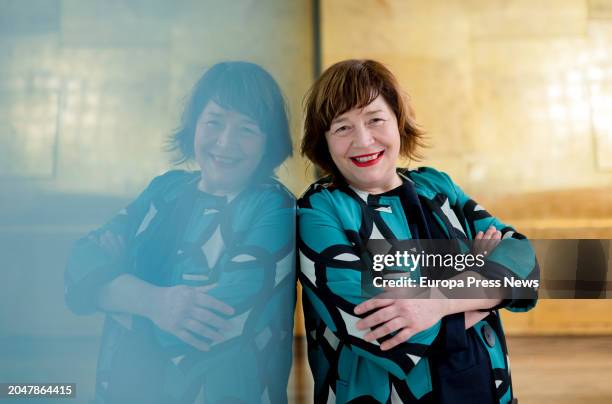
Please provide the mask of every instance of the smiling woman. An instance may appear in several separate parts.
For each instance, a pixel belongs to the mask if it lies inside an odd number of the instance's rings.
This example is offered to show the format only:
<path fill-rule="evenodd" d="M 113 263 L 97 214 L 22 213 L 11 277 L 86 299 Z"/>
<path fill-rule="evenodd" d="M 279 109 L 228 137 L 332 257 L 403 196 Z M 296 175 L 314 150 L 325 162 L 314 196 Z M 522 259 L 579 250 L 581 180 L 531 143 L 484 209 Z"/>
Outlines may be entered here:
<path fill-rule="evenodd" d="M 353 109 L 344 113 L 332 121 L 330 128 L 326 133 L 326 138 L 332 160 L 345 179 L 360 189 L 372 193 L 381 193 L 401 185 L 401 179 L 395 174 L 396 162 L 399 156 L 400 144 L 400 139 L 396 116 L 383 97 L 379 95 L 365 107 Z M 372 167 L 367 170 L 362 170 L 366 167 Z"/>
<path fill-rule="evenodd" d="M 291 361 L 295 277 L 293 260 L 295 203 L 292 194 L 273 178 L 274 171 L 291 153 L 291 142 L 282 93 L 273 78 L 258 65 L 242 62 L 227 62 L 212 66 L 197 83 L 188 102 L 179 128 L 171 137 L 171 148 L 179 152 L 178 162 L 195 160 L 200 169 L 194 172 L 175 170 L 155 178 L 140 196 L 106 224 L 76 242 L 66 270 L 66 302 L 75 313 L 85 314 L 99 311 L 107 313 L 97 368 L 96 402 L 154 404 L 208 402 L 287 402 L 286 389 Z"/>
<path fill-rule="evenodd" d="M 510 403 L 513 396 L 503 331 L 497 309 L 502 307 L 523 312 L 534 306 L 536 300 L 509 300 L 471 299 L 457 300 L 392 298 L 372 295 L 363 287 L 362 276 L 372 270 L 373 240 L 386 239 L 392 254 L 398 241 L 413 239 L 472 239 L 495 246 L 501 238 L 525 238 L 492 216 L 473 201 L 445 174 L 428 167 L 412 170 L 397 167 L 399 157 L 417 158 L 416 148 L 422 144 L 422 133 L 415 124 L 411 110 L 391 72 L 380 63 L 369 60 L 348 60 L 331 65 L 313 85 L 308 95 L 302 153 L 328 175 L 312 185 L 298 201 L 300 269 L 309 361 L 315 381 L 315 402 L 361 402 Z M 527 257 L 525 268 L 512 259 L 499 263 L 498 271 L 528 278 L 538 277 L 538 267 L 531 246 L 520 252 Z"/>
<path fill-rule="evenodd" d="M 364 61 L 360 65 L 343 62 L 344 69 L 328 69 L 312 88 L 308 96 L 303 138 L 301 147 L 302 153 L 326 173 L 336 178 L 341 178 L 339 163 L 344 166 L 346 162 L 341 159 L 353 158 L 355 163 L 366 162 L 373 154 L 378 157 L 378 153 L 387 154 L 384 169 L 376 168 L 380 176 L 395 170 L 395 164 L 399 155 L 411 159 L 419 159 L 418 147 L 423 145 L 423 134 L 416 124 L 410 104 L 405 101 L 395 77 L 383 66 L 371 61 Z M 376 165 L 371 163 L 366 166 Z"/>
<path fill-rule="evenodd" d="M 256 65 L 244 62 L 228 62 L 218 64 L 210 68 L 196 83 L 183 113 L 180 126 L 170 139 L 169 150 L 178 152 L 175 162 L 180 163 L 193 159 L 197 162 L 203 173 L 200 185 L 211 190 L 238 189 L 245 185 L 247 179 L 251 181 L 258 181 L 273 175 L 274 171 L 292 152 L 292 146 L 285 102 L 282 92 L 270 74 Z"/>
<path fill-rule="evenodd" d="M 266 135 L 262 133 L 257 123 L 244 114 L 223 108 L 213 101 L 210 101 L 203 110 L 196 126 L 194 150 L 195 159 L 205 175 L 202 175 L 199 184 L 199 189 L 210 193 L 230 192 L 245 187 L 245 182 L 251 178 L 242 173 L 254 173 L 264 157 Z"/>

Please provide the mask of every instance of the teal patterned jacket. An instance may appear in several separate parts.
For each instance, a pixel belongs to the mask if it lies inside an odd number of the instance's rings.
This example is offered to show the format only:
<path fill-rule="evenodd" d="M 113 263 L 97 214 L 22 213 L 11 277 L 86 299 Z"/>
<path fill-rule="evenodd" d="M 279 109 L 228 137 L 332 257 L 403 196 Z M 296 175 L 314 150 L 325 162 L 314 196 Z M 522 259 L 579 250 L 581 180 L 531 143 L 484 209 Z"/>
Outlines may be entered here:
<path fill-rule="evenodd" d="M 299 277 L 302 287 L 309 362 L 314 378 L 315 403 L 349 403 L 477 402 L 509 403 L 513 397 L 505 339 L 498 311 L 502 307 L 512 311 L 526 311 L 534 307 L 536 300 L 505 300 L 484 319 L 465 331 L 463 314 L 448 316 L 388 352 L 379 349 L 381 340 L 368 342 L 362 338 L 366 331 L 357 330 L 355 323 L 366 315 L 354 315 L 354 306 L 368 299 L 362 291 L 361 276 L 367 269 L 362 256 L 368 240 L 380 238 L 402 240 L 412 239 L 415 218 L 418 214 L 405 199 L 406 192 L 412 192 L 422 209 L 430 219 L 430 225 L 441 238 L 456 239 L 473 239 L 476 234 L 492 225 L 502 232 L 502 238 L 526 239 L 511 227 L 499 221 L 466 195 L 447 175 L 432 168 L 421 168 L 417 170 L 397 169 L 403 180 L 402 187 L 383 194 L 371 195 L 325 178 L 311 185 L 298 202 L 298 217 Z M 502 256 L 496 264 L 506 272 L 522 279 L 539 278 L 539 268 L 531 246 L 527 241 L 520 260 Z"/>
<path fill-rule="evenodd" d="M 292 356 L 293 317 L 295 301 L 295 199 L 289 191 L 273 178 L 252 184 L 233 198 L 220 197 L 197 190 L 200 173 L 175 170 L 155 178 L 137 198 L 102 227 L 93 231 L 75 243 L 65 273 L 65 297 L 68 307 L 78 315 L 96 312 L 95 297 L 101 286 L 123 273 L 129 273 L 157 286 L 191 285 L 216 285 L 206 293 L 234 307 L 234 315 L 225 317 L 233 328 L 223 331 L 224 341 L 206 341 L 212 348 L 206 352 L 199 351 L 160 329 L 147 318 L 119 313 L 106 315 L 97 367 L 95 403 L 133 403 L 160 404 L 204 402 L 211 403 L 287 403 L 287 387 Z M 125 239 L 126 251 L 117 257 L 101 247 L 96 239 L 107 230 Z"/>

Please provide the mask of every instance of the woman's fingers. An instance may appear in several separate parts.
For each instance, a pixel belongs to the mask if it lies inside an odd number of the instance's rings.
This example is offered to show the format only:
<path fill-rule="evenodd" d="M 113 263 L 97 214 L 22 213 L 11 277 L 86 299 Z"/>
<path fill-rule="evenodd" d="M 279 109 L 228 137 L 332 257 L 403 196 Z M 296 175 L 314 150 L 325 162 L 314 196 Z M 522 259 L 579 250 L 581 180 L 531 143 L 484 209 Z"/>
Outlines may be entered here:
<path fill-rule="evenodd" d="M 364 302 L 356 306 L 353 312 L 358 315 L 368 312 L 375 309 L 388 306 L 393 303 L 396 299 L 388 299 L 375 297 Z"/>
<path fill-rule="evenodd" d="M 201 340 L 193 335 L 188 331 L 184 329 L 180 329 L 175 335 L 184 342 L 192 346 L 201 351 L 207 351 L 210 349 L 210 345 Z"/>
<path fill-rule="evenodd" d="M 357 322 L 356 326 L 359 329 L 363 329 L 372 328 L 377 325 L 388 321 L 396 317 L 397 317 L 397 311 L 395 306 L 389 305 L 378 310 Z"/>
<path fill-rule="evenodd" d="M 491 251 L 497 247 L 501 241 L 502 235 L 503 234 L 499 231 L 496 231 L 492 238 L 490 242 L 490 251 Z"/>
<path fill-rule="evenodd" d="M 487 231 L 483 237 L 485 241 L 484 250 L 490 252 L 496 248 L 499 243 L 501 239 L 501 232 L 496 229 L 495 227 L 491 226 Z"/>
<path fill-rule="evenodd" d="M 123 253 L 125 246 L 125 244 L 122 237 L 113 233 L 109 229 L 100 235 L 99 240 L 99 245 L 111 254 L 117 256 Z"/>
<path fill-rule="evenodd" d="M 367 341 L 371 341 L 385 336 L 402 328 L 406 325 L 406 321 L 400 317 L 396 317 L 394 318 L 365 335 L 364 338 Z"/>
<path fill-rule="evenodd" d="M 465 328 L 466 330 L 472 327 L 477 323 L 487 317 L 490 313 L 490 312 L 473 311 L 469 311 L 464 313 Z"/>
<path fill-rule="evenodd" d="M 474 238 L 474 251 L 478 253 L 482 253 L 486 252 L 489 253 L 495 249 L 499 243 L 502 237 L 502 233 L 495 228 L 494 226 L 490 226 L 485 232 L 479 231 Z"/>
<path fill-rule="evenodd" d="M 394 336 L 381 344 L 381 350 L 385 351 L 389 350 L 402 343 L 408 340 L 415 332 L 411 328 L 407 327 L 399 332 Z"/>
<path fill-rule="evenodd" d="M 184 323 L 184 328 L 192 333 L 202 337 L 207 338 L 217 343 L 222 341 L 226 338 L 222 334 L 200 322 L 194 319 L 187 319 Z"/>
<path fill-rule="evenodd" d="M 204 293 L 196 293 L 196 304 L 201 307 L 211 309 L 223 314 L 229 315 L 233 315 L 235 311 L 232 307 L 221 301 L 211 296 Z"/>
<path fill-rule="evenodd" d="M 100 246 L 110 253 L 114 253 L 113 244 L 110 236 L 110 232 L 109 231 L 105 231 L 105 232 L 101 234 L 99 238 L 99 242 Z"/>
<path fill-rule="evenodd" d="M 484 234 L 483 239 L 485 239 L 487 240 L 492 238 L 493 236 L 497 231 L 495 227 L 494 226 L 490 226 L 486 231 Z"/>
<path fill-rule="evenodd" d="M 213 289 L 218 286 L 217 282 L 212 284 L 201 286 L 195 287 L 196 290 L 200 292 L 205 293 Z"/>
<path fill-rule="evenodd" d="M 229 331 L 232 327 L 231 322 L 218 316 L 209 310 L 204 308 L 194 307 L 191 313 L 191 317 L 200 322 L 214 327 L 219 330 L 224 331 Z"/>

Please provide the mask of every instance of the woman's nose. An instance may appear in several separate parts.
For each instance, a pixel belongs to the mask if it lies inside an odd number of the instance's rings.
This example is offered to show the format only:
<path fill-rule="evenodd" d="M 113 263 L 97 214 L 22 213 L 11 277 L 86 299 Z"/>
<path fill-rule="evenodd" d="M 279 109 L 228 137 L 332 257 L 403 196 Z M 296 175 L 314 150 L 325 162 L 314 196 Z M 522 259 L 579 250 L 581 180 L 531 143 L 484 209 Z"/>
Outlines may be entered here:
<path fill-rule="evenodd" d="M 233 129 L 230 125 L 226 125 L 223 129 L 218 135 L 216 141 L 216 145 L 222 147 L 229 147 L 233 145 L 233 139 L 234 137 L 232 133 Z"/>
<path fill-rule="evenodd" d="M 369 129 L 365 126 L 359 125 L 355 129 L 353 140 L 353 147 L 367 147 L 371 145 L 374 141 L 373 135 Z"/>

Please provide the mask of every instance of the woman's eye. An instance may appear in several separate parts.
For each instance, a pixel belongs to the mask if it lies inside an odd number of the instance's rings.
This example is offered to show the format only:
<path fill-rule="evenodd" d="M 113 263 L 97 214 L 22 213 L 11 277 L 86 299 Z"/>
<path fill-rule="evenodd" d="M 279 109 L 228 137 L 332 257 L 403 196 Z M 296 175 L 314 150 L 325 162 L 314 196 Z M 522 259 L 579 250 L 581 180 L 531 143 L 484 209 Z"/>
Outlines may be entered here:
<path fill-rule="evenodd" d="M 259 131 L 253 128 L 249 127 L 242 127 L 240 130 L 241 134 L 244 136 L 254 136 L 259 135 Z"/>
<path fill-rule="evenodd" d="M 376 125 L 381 124 L 385 121 L 383 118 L 374 118 L 370 120 L 370 124 Z"/>
<path fill-rule="evenodd" d="M 215 128 L 220 126 L 221 124 L 220 122 L 215 120 L 210 120 L 212 121 L 206 121 L 204 122 L 205 126 L 212 128 Z"/>
<path fill-rule="evenodd" d="M 345 125 L 340 127 L 339 127 L 334 130 L 333 133 L 336 134 L 341 134 L 346 133 L 349 129 L 349 127 Z"/>

